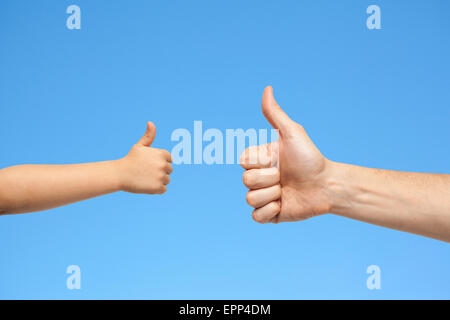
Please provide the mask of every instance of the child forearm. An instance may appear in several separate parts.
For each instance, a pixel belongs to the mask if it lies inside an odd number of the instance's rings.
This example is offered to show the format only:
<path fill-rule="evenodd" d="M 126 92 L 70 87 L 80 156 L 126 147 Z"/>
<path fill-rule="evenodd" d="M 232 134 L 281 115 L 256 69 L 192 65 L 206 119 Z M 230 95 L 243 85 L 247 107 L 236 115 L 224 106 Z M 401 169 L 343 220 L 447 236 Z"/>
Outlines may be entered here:
<path fill-rule="evenodd" d="M 44 210 L 118 191 L 119 189 L 119 179 L 118 170 L 114 161 L 107 161 L 103 162 L 68 165 L 24 165 L 16 166 L 0 170 L 0 214 L 13 214 Z"/>
<path fill-rule="evenodd" d="M 146 133 L 124 158 L 118 160 L 92 163 L 67 165 L 21 165 L 0 170 L 0 214 L 13 214 L 44 210 L 64 205 L 121 190 L 132 193 L 161 194 L 166 191 L 172 170 L 170 153 L 165 150 L 150 147 L 156 134 L 156 129 L 153 123 L 148 122 Z"/>

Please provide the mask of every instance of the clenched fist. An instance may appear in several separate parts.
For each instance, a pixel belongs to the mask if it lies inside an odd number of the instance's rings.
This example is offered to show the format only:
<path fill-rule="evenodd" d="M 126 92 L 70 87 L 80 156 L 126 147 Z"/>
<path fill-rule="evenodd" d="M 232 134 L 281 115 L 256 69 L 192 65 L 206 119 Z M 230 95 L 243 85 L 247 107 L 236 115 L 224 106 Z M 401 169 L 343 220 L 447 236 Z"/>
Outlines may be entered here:
<path fill-rule="evenodd" d="M 116 161 L 119 174 L 119 188 L 123 191 L 134 193 L 153 194 L 161 194 L 167 192 L 167 186 L 170 181 L 170 175 L 173 170 L 171 163 L 172 161 L 171 154 L 165 150 L 150 147 L 156 135 L 156 130 L 155 125 L 151 122 L 147 122 L 147 130 L 145 134 L 138 143 L 133 146 L 128 155 L 121 159 Z"/>
<path fill-rule="evenodd" d="M 450 174 L 415 173 L 375 169 L 334 162 L 327 159 L 322 155 L 307 135 L 303 127 L 290 119 L 275 101 L 272 88 L 268 86 L 264 91 L 262 101 L 262 110 L 265 117 L 274 128 L 278 130 L 279 141 L 246 149 L 241 156 L 240 163 L 246 170 L 243 175 L 244 184 L 250 189 L 247 194 L 247 201 L 254 209 L 252 216 L 255 221 L 262 223 L 273 223 L 302 220 L 325 213 L 329 213 L 394 229 L 400 230 L 450 242 Z"/>
<path fill-rule="evenodd" d="M 251 147 L 245 150 L 240 159 L 241 164 L 246 170 L 243 175 L 244 184 L 250 189 L 247 195 L 247 201 L 249 205 L 255 208 L 252 215 L 253 219 L 259 223 L 294 221 L 302 220 L 330 211 L 329 201 L 326 189 L 329 162 L 318 150 L 308 136 L 302 126 L 296 123 L 289 118 L 275 101 L 272 88 L 268 86 L 264 91 L 262 101 L 262 110 L 265 117 L 273 127 L 279 131 L 279 141 L 263 145 Z"/>

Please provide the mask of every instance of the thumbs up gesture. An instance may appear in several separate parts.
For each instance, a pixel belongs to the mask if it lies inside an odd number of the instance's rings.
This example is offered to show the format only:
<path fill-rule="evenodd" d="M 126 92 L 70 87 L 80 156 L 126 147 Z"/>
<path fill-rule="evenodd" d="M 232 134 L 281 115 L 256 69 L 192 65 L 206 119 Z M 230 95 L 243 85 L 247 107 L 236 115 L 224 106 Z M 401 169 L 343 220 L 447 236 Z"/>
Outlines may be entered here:
<path fill-rule="evenodd" d="M 240 162 L 245 171 L 243 175 L 244 184 L 251 190 L 247 193 L 247 203 L 255 209 L 252 216 L 255 221 L 261 223 L 295 221 L 303 220 L 329 211 L 330 207 L 326 190 L 329 167 L 328 161 L 320 152 L 309 138 L 302 126 L 290 119 L 279 106 L 273 96 L 273 90 L 269 85 L 264 91 L 262 101 L 262 110 L 265 117 L 274 129 L 278 129 L 279 141 L 246 149 L 241 156 Z"/>
<path fill-rule="evenodd" d="M 119 184 L 122 191 L 134 193 L 153 194 L 161 194 L 167 192 L 167 186 L 170 181 L 170 175 L 173 170 L 171 163 L 172 161 L 171 154 L 165 150 L 150 147 L 156 135 L 156 130 L 155 126 L 152 122 L 148 122 L 145 135 L 140 139 L 138 143 L 133 146 L 127 156 L 117 161 L 117 165 L 119 173 Z"/>

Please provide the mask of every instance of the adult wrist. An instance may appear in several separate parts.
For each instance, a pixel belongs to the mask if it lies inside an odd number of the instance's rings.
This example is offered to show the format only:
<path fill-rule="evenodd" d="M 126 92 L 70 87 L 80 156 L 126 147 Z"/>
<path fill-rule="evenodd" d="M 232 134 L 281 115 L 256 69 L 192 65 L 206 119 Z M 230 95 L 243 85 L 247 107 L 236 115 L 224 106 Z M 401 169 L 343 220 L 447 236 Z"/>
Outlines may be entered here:
<path fill-rule="evenodd" d="M 330 209 L 330 213 L 341 215 L 345 215 L 345 211 L 346 213 L 352 205 L 352 190 L 351 165 L 336 162 L 328 160 L 327 167 L 326 190 L 329 202 L 328 205 Z"/>

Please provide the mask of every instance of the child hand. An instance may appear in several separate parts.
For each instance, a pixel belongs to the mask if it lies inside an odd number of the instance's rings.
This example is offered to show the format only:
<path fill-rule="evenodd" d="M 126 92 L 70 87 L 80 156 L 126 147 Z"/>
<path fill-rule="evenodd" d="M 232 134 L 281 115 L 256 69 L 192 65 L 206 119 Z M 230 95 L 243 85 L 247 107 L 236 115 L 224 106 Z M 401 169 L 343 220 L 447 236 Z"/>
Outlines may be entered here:
<path fill-rule="evenodd" d="M 160 149 L 150 147 L 156 135 L 156 130 L 155 125 L 151 122 L 147 122 L 147 130 L 145 134 L 138 143 L 133 146 L 128 155 L 121 159 L 116 161 L 118 170 L 119 184 L 119 189 L 126 192 L 148 194 L 162 194 L 166 192 L 170 179 L 169 175 L 174 171 L 171 164 L 172 160 L 170 152 Z"/>

